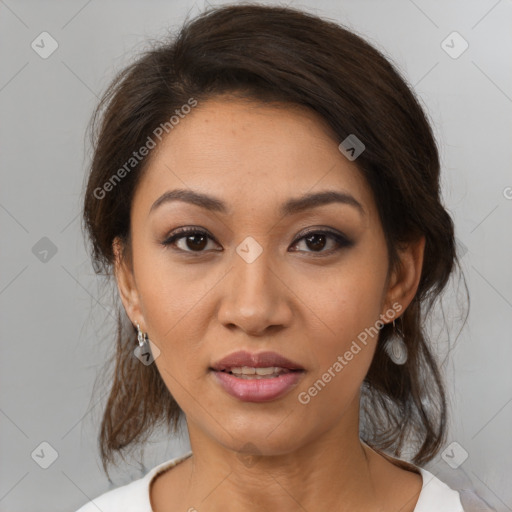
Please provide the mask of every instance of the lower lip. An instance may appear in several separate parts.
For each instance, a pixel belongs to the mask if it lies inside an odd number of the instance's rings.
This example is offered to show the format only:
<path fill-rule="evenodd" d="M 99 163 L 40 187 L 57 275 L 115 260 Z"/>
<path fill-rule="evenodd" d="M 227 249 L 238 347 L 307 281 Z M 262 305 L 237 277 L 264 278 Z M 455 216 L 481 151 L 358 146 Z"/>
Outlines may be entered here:
<path fill-rule="evenodd" d="M 254 402 L 264 402 L 274 400 L 281 397 L 295 387 L 304 373 L 304 371 L 293 371 L 276 377 L 257 379 L 245 379 L 239 378 L 232 374 L 221 371 L 213 371 L 217 380 L 225 391 L 230 395 L 243 401 Z"/>

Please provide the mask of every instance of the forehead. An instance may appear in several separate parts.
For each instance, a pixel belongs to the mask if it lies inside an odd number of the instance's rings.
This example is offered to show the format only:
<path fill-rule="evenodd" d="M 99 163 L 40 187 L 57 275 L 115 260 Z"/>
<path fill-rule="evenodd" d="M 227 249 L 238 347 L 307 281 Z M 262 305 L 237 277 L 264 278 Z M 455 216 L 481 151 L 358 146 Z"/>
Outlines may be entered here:
<path fill-rule="evenodd" d="M 364 178 L 354 162 L 347 160 L 338 149 L 339 142 L 334 132 L 319 115 L 307 108 L 295 105 L 269 104 L 236 98 L 221 98 L 200 103 L 167 134 L 149 156 L 148 166 L 135 194 L 134 207 L 149 212 L 153 201 L 163 193 L 174 188 L 188 188 L 220 197 L 235 208 L 263 207 L 265 203 L 280 203 L 289 198 L 318 190 L 333 189 L 349 192 L 370 211 L 372 207 L 372 197 Z"/>

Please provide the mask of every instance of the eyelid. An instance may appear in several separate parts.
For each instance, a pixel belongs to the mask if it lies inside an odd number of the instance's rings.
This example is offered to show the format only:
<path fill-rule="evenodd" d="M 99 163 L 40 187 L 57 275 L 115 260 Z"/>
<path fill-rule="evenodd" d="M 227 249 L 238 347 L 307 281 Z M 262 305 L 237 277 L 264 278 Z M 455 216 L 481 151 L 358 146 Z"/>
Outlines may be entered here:
<path fill-rule="evenodd" d="M 346 239 L 348 242 L 349 238 L 343 233 L 328 227 L 317 226 L 315 227 L 309 227 L 302 230 L 295 236 L 294 242 L 299 240 L 310 234 L 317 234 L 315 233 L 328 234 L 334 236 L 340 237 Z"/>

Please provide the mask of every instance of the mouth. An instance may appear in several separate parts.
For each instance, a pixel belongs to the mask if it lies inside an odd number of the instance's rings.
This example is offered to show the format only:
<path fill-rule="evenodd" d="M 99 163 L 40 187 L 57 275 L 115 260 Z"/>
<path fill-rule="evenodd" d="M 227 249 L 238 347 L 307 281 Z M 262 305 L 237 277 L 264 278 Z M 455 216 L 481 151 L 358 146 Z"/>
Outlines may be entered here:
<path fill-rule="evenodd" d="M 222 370 L 213 370 L 210 372 L 213 376 L 216 384 L 220 385 L 220 389 L 232 397 L 245 402 L 267 402 L 279 399 L 291 391 L 300 381 L 305 373 L 305 370 L 292 370 L 272 367 L 266 368 L 242 367 L 244 368 L 233 368 L 234 371 Z M 267 372 L 265 375 L 257 374 L 256 371 Z M 242 369 L 242 373 L 234 373 Z"/>
<path fill-rule="evenodd" d="M 267 352 L 252 354 L 246 351 L 234 352 L 213 365 L 209 369 L 217 385 L 230 396 L 242 401 L 251 402 L 265 402 L 275 400 L 282 397 L 297 385 L 307 371 L 302 366 L 274 352 Z"/>
<path fill-rule="evenodd" d="M 291 369 L 280 367 L 255 367 L 243 366 L 241 367 L 234 367 L 227 369 L 219 370 L 209 369 L 215 371 L 219 371 L 233 375 L 238 378 L 248 380 L 269 379 L 276 378 L 284 374 L 295 372 L 301 372 L 305 370 Z"/>
<path fill-rule="evenodd" d="M 210 369 L 216 371 L 227 371 L 239 375 L 270 375 L 287 371 L 304 370 L 304 368 L 297 363 L 275 352 L 269 352 L 253 353 L 246 351 L 238 351 L 232 353 L 211 365 Z"/>

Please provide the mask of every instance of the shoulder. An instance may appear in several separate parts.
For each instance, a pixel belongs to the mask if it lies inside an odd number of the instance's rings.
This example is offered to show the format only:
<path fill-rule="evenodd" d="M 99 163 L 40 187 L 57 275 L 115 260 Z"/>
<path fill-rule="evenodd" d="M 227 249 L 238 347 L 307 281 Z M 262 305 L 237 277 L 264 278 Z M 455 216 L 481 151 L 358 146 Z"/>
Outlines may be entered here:
<path fill-rule="evenodd" d="M 435 510 L 437 512 L 464 512 L 461 502 L 459 492 L 451 488 L 427 470 L 423 468 L 418 468 L 421 474 L 423 480 L 422 489 L 414 511 L 415 512 L 430 512 Z"/>
<path fill-rule="evenodd" d="M 125 485 L 109 491 L 90 501 L 80 508 L 77 512 L 98 512 L 99 509 L 103 512 L 119 512 L 123 511 L 128 512 L 134 511 L 143 512 L 151 512 L 146 506 L 145 487 L 144 488 L 145 477 Z"/>
<path fill-rule="evenodd" d="M 451 488 L 429 471 L 404 460 L 397 459 L 379 450 L 370 447 L 369 454 L 373 455 L 374 467 L 380 470 L 382 476 L 381 485 L 383 489 L 388 489 L 394 497 L 398 493 L 397 503 L 411 503 L 411 489 L 414 491 L 414 502 L 408 510 L 412 512 L 464 512 L 459 492 Z"/>
<path fill-rule="evenodd" d="M 171 459 L 154 467 L 143 477 L 130 483 L 108 491 L 87 503 L 80 508 L 76 512 L 103 512 L 152 512 L 149 491 L 152 480 L 161 472 L 177 464 L 192 454 L 190 452 L 182 456 Z"/>

